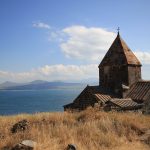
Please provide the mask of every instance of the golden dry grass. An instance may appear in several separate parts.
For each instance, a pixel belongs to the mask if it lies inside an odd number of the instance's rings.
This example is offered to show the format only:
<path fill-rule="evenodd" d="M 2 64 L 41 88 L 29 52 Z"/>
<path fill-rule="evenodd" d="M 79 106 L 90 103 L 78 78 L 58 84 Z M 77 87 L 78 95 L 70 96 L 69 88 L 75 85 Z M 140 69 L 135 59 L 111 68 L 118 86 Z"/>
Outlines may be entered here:
<path fill-rule="evenodd" d="M 139 114 L 131 113 L 118 113 L 112 112 L 108 113 L 104 112 L 100 112 L 92 109 L 87 110 L 79 113 L 69 113 L 65 112 L 51 113 L 42 113 L 30 115 L 24 114 L 19 115 L 15 116 L 0 116 L 0 135 L 5 137 L 0 139 L 0 149 L 5 146 L 9 146 L 11 147 L 23 140 L 29 139 L 33 140 L 37 142 L 36 150 L 64 150 L 66 146 L 70 143 L 76 144 L 79 150 L 149 150 L 150 146 L 137 140 L 142 133 L 142 131 L 146 129 L 150 129 L 150 117 Z M 10 130 L 13 124 L 23 119 L 27 119 L 30 125 L 29 129 L 23 132 L 19 132 L 13 135 Z"/>

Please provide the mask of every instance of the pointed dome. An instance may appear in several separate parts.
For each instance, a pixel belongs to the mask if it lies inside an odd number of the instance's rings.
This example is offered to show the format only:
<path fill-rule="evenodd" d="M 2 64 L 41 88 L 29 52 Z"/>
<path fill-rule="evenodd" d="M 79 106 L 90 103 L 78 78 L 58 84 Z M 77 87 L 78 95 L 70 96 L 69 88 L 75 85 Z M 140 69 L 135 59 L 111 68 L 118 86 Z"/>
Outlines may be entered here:
<path fill-rule="evenodd" d="M 100 64 L 99 67 L 102 66 L 109 65 L 107 66 L 114 65 L 134 65 L 141 66 L 141 64 L 137 57 L 134 54 L 124 41 L 120 36 L 119 31 L 118 34 L 116 38 L 106 54 Z"/>

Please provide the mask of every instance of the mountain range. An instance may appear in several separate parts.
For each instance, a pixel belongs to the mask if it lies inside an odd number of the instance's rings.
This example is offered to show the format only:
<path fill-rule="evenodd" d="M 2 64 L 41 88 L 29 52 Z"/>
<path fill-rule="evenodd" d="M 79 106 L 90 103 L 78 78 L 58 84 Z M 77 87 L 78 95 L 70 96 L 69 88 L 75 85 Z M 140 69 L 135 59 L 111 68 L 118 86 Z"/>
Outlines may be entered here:
<path fill-rule="evenodd" d="M 34 90 L 47 89 L 58 88 L 62 87 L 77 86 L 86 85 L 83 83 L 70 83 L 58 81 L 51 82 L 42 80 L 36 80 L 31 82 L 25 83 L 18 83 L 7 81 L 1 84 L 0 85 L 0 90 Z"/>

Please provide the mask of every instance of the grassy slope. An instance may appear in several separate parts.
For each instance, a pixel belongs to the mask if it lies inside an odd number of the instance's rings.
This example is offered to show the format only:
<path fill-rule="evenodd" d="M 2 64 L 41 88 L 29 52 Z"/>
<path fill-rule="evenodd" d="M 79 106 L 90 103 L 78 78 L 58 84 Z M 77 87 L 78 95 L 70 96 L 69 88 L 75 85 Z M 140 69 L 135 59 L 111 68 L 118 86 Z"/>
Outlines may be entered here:
<path fill-rule="evenodd" d="M 0 117 L 0 136 L 4 135 L 5 137 L 4 139 L 0 139 L 0 149 L 5 146 L 12 146 L 15 144 L 20 142 L 25 139 L 31 139 L 37 142 L 37 150 L 64 150 L 64 149 L 68 143 L 72 143 L 76 144 L 79 150 L 103 150 L 107 149 L 116 150 L 149 150 L 150 148 L 149 146 L 137 140 L 143 129 L 150 129 L 150 116 L 144 116 L 139 114 L 127 113 L 118 113 L 110 112 L 112 113 L 99 112 L 95 110 L 87 110 L 80 113 L 73 113 L 75 114 L 69 113 L 42 113 L 31 115 L 22 114 L 15 116 L 7 116 L 9 117 L 4 116 Z M 19 132 L 16 134 L 11 134 L 10 129 L 16 122 L 22 119 L 27 119 L 30 123 L 30 129 L 24 132 L 25 133 Z"/>

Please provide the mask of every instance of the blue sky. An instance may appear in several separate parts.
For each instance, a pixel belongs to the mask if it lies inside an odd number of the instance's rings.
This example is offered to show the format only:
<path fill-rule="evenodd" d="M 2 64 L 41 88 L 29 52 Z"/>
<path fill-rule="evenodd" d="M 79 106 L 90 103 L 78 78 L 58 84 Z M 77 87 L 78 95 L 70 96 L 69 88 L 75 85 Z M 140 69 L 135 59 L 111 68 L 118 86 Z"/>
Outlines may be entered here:
<path fill-rule="evenodd" d="M 0 0 L 0 53 L 1 51 L 0 60 L 0 83 L 9 80 L 17 82 L 22 82 L 31 81 L 37 79 L 50 80 L 48 81 L 59 80 L 66 80 L 73 81 L 83 79 L 94 78 L 98 78 L 98 70 L 97 66 L 110 46 L 116 35 L 116 29 L 119 25 L 121 35 L 131 49 L 132 49 L 143 64 L 143 78 L 148 79 L 150 67 L 150 28 L 150 8 L 149 10 L 150 0 L 132 0 L 132 2 L 129 0 L 76 0 L 77 1 L 69 0 Z"/>

